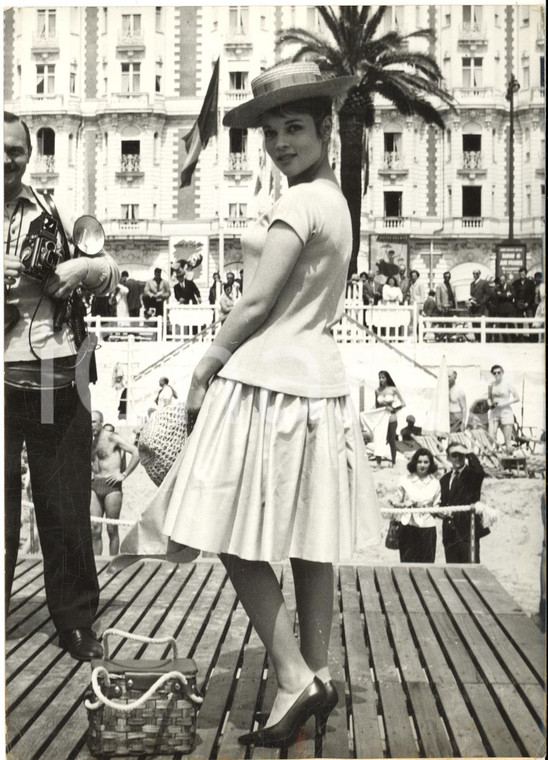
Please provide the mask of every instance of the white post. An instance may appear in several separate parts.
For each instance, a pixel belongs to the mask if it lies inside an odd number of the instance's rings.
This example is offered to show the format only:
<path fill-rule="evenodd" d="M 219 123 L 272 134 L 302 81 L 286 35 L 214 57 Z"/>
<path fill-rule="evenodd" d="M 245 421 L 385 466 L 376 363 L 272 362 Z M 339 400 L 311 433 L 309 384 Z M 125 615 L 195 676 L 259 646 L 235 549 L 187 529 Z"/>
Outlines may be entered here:
<path fill-rule="evenodd" d="M 134 383 L 132 362 L 135 336 L 131 334 L 128 336 L 127 351 L 127 381 L 126 404 L 126 421 L 133 425 L 134 421 Z"/>
<path fill-rule="evenodd" d="M 97 314 L 96 319 L 96 331 L 98 343 L 101 339 L 101 316 Z"/>
<path fill-rule="evenodd" d="M 162 341 L 163 337 L 163 320 L 162 316 L 158 316 L 157 319 L 157 323 L 156 340 L 158 341 Z"/>

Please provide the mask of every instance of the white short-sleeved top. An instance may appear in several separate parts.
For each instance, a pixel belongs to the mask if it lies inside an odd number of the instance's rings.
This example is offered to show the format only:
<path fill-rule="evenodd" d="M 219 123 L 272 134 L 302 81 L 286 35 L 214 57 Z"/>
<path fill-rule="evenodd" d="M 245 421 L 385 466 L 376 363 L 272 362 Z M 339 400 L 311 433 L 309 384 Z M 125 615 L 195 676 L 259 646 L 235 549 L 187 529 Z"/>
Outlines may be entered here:
<path fill-rule="evenodd" d="M 308 397 L 337 397 L 349 394 L 349 386 L 341 356 L 330 330 L 341 318 L 344 308 L 344 294 L 352 243 L 351 219 L 347 204 L 338 185 L 326 179 L 317 179 L 309 183 L 301 183 L 290 188 L 242 237 L 245 282 L 251 282 L 256 271 L 270 226 L 276 221 L 283 221 L 293 229 L 302 241 L 303 247 L 297 261 L 272 310 L 263 325 L 238 348 L 219 373 L 222 377 L 292 395 Z"/>
<path fill-rule="evenodd" d="M 421 505 L 425 507 L 435 507 L 439 505 L 441 496 L 441 492 L 439 482 L 437 478 L 430 474 L 421 479 L 417 474 L 410 473 L 401 480 L 397 488 L 397 495 L 400 502 L 412 502 L 417 505 Z M 404 525 L 410 525 L 423 528 L 432 527 L 436 526 L 435 518 L 430 514 L 421 514 L 413 515 L 408 513 L 401 516 L 399 519 Z"/>

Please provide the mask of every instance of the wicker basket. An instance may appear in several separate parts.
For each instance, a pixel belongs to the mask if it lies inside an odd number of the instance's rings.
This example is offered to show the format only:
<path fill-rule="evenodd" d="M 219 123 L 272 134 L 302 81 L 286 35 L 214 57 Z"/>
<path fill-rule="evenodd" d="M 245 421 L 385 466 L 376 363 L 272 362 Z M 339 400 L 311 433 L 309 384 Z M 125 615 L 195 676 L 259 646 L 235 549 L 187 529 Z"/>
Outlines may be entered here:
<path fill-rule="evenodd" d="M 186 443 L 187 437 L 187 417 L 185 404 L 181 402 L 168 406 L 155 412 L 140 431 L 138 446 L 140 461 L 149 476 L 155 484 L 159 486 Z"/>
<path fill-rule="evenodd" d="M 174 639 L 152 639 L 111 629 L 104 633 L 105 659 L 92 661 L 92 685 L 85 694 L 89 725 L 87 739 L 89 750 L 94 757 L 172 754 L 177 752 L 186 754 L 193 751 L 196 741 L 196 710 L 202 699 L 196 689 L 197 668 L 193 660 L 178 658 Z M 116 635 L 150 643 L 168 643 L 174 648 L 174 658 L 170 660 L 109 660 L 107 640 L 108 635 Z"/>

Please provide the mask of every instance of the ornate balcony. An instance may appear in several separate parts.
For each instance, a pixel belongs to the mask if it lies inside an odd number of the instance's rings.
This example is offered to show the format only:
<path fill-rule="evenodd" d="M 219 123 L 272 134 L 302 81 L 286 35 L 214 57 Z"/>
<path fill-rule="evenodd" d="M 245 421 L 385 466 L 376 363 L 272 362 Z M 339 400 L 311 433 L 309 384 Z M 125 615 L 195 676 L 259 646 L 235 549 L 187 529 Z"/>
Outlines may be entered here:
<path fill-rule="evenodd" d="M 462 155 L 462 163 L 461 167 L 457 169 L 457 174 L 466 176 L 471 179 L 473 179 L 478 176 L 485 176 L 487 172 L 486 168 L 482 167 L 482 151 L 464 151 Z"/>
<path fill-rule="evenodd" d="M 475 22 L 469 22 L 461 25 L 459 32 L 459 43 L 467 46 L 472 50 L 477 46 L 481 46 L 486 45 L 488 40 L 486 31 L 482 25 Z"/>
<path fill-rule="evenodd" d="M 130 54 L 137 53 L 144 53 L 146 47 L 145 44 L 143 35 L 139 34 L 129 33 L 120 31 L 118 35 L 117 46 L 117 52 L 130 53 Z"/>
<path fill-rule="evenodd" d="M 38 181 L 43 183 L 50 180 L 58 178 L 59 174 L 56 170 L 55 161 L 55 155 L 37 155 L 35 159 L 35 163 L 30 175 L 34 181 Z"/>
<path fill-rule="evenodd" d="M 405 166 L 401 154 L 393 151 L 389 152 L 384 152 L 383 164 L 379 171 L 379 176 L 390 177 L 390 180 L 407 176 L 408 170 Z"/>
<path fill-rule="evenodd" d="M 142 179 L 144 177 L 144 173 L 141 169 L 140 164 L 140 154 L 123 154 L 121 157 L 120 171 L 116 172 L 117 179 L 121 179 L 131 184 L 133 182 L 138 179 Z"/>
<path fill-rule="evenodd" d="M 229 217 L 224 219 L 224 225 L 225 231 L 231 231 L 240 232 L 248 228 L 249 223 L 249 219 L 242 217 Z"/>
<path fill-rule="evenodd" d="M 253 170 L 248 164 L 248 157 L 246 153 L 229 153 L 228 160 L 228 168 L 224 170 L 225 176 L 238 182 L 242 180 L 248 179 L 252 176 Z"/>
<path fill-rule="evenodd" d="M 482 228 L 484 222 L 483 217 L 480 216 L 476 217 L 462 217 L 462 229 L 478 228 Z"/>
<path fill-rule="evenodd" d="M 39 56 L 45 60 L 51 56 L 59 54 L 60 50 L 59 40 L 57 34 L 49 34 L 44 31 L 40 32 L 33 32 L 32 54 Z"/>
<path fill-rule="evenodd" d="M 249 53 L 253 47 L 253 43 L 250 34 L 247 29 L 244 30 L 230 30 L 224 44 L 225 50 L 228 54 L 234 55 L 238 57 L 245 53 Z"/>
<path fill-rule="evenodd" d="M 384 228 L 391 229 L 400 229 L 404 227 L 407 220 L 407 217 L 383 217 L 382 222 Z"/>
<path fill-rule="evenodd" d="M 247 90 L 229 90 L 225 92 L 226 103 L 231 107 L 247 100 L 251 99 L 251 90 L 245 89 Z"/>

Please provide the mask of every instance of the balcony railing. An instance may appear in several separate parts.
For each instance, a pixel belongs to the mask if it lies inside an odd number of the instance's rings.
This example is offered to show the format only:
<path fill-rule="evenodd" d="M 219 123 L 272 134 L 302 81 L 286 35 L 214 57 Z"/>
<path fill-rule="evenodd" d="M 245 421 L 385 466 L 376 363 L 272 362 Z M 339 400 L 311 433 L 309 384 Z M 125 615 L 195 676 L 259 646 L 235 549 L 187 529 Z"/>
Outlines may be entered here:
<path fill-rule="evenodd" d="M 224 224 L 225 230 L 230 231 L 242 231 L 248 228 L 249 223 L 249 219 L 242 217 L 229 217 L 224 219 Z"/>
<path fill-rule="evenodd" d="M 129 233 L 136 236 L 141 236 L 149 238 L 158 238 L 165 234 L 161 220 L 135 219 L 108 219 L 101 221 L 106 237 L 117 237 Z"/>
<path fill-rule="evenodd" d="M 228 171 L 252 171 L 248 165 L 248 158 L 246 153 L 229 153 L 228 160 Z"/>
<path fill-rule="evenodd" d="M 462 228 L 482 228 L 484 222 L 483 217 L 479 216 L 477 217 L 462 217 Z"/>
<path fill-rule="evenodd" d="M 468 170 L 482 169 L 482 155 L 481 151 L 464 151 L 462 155 L 463 156 L 462 163 L 462 168 Z"/>
<path fill-rule="evenodd" d="M 385 228 L 402 228 L 407 220 L 407 217 L 384 217 L 382 221 Z"/>
<path fill-rule="evenodd" d="M 251 90 L 229 90 L 225 92 L 226 100 L 228 103 L 233 104 L 243 102 L 251 98 Z"/>
<path fill-rule="evenodd" d="M 545 103 L 545 87 L 532 87 L 531 90 L 531 103 Z"/>
<path fill-rule="evenodd" d="M 453 88 L 453 94 L 457 101 L 462 102 L 463 100 L 472 99 L 477 100 L 482 99 L 493 98 L 495 93 L 494 88 L 490 87 L 474 86 L 476 87 L 461 87 Z"/>
<path fill-rule="evenodd" d="M 459 41 L 464 42 L 487 42 L 487 36 L 484 26 L 475 22 L 468 22 L 461 25 L 459 32 Z"/>
<path fill-rule="evenodd" d="M 43 31 L 37 31 L 33 33 L 33 43 L 32 41 L 33 52 L 41 51 L 52 52 L 59 51 L 59 39 L 57 34 L 50 34 Z"/>
<path fill-rule="evenodd" d="M 135 33 L 120 31 L 118 35 L 117 48 L 123 50 L 145 50 L 145 45 L 144 36 L 140 33 Z"/>
<path fill-rule="evenodd" d="M 35 160 L 34 173 L 41 173 L 52 174 L 56 173 L 55 164 L 55 155 L 38 155 Z"/>
<path fill-rule="evenodd" d="M 114 93 L 110 95 L 107 105 L 113 108 L 121 110 L 133 110 L 137 108 L 148 108 L 149 104 L 149 98 L 148 93 L 134 92 L 127 92 L 125 93 Z"/>
<path fill-rule="evenodd" d="M 141 173 L 140 162 L 140 154 L 125 154 L 121 156 L 120 172 L 125 173 Z"/>

